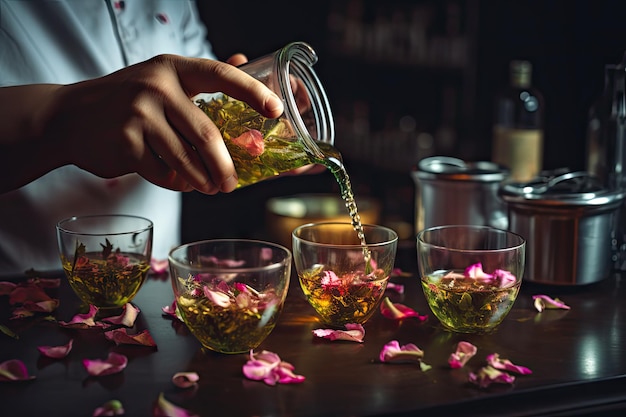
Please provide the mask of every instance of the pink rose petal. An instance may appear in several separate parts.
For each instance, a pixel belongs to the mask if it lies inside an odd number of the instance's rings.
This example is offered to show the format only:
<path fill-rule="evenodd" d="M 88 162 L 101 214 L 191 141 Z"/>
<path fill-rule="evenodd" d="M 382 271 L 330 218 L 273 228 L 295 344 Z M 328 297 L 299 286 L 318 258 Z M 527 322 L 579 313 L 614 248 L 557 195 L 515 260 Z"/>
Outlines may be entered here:
<path fill-rule="evenodd" d="M 41 354 L 47 357 L 57 359 L 61 359 L 67 356 L 70 352 L 72 348 L 73 344 L 73 339 L 70 339 L 67 344 L 59 346 L 41 346 L 37 347 L 37 348 Z"/>
<path fill-rule="evenodd" d="M 168 272 L 169 264 L 168 259 L 163 259 L 159 260 L 159 259 L 152 258 L 150 264 L 150 272 L 155 275 L 160 275 L 164 274 Z"/>
<path fill-rule="evenodd" d="M 250 354 L 250 358 L 243 367 L 243 372 L 246 377 L 253 380 L 261 380 L 268 385 L 275 385 L 278 383 L 286 384 L 295 383 L 300 383 L 304 381 L 305 377 L 300 375 L 296 375 L 293 371 L 294 369 L 293 365 L 287 362 L 283 362 L 277 354 L 265 350 L 255 354 L 251 349 Z"/>
<path fill-rule="evenodd" d="M 253 129 L 248 131 L 237 137 L 232 139 L 232 142 L 236 145 L 242 148 L 252 157 L 256 157 L 261 155 L 264 151 L 264 142 L 263 135 L 260 131 Z"/>
<path fill-rule="evenodd" d="M 123 306 L 123 311 L 121 315 L 117 316 L 103 318 L 102 321 L 112 324 L 117 325 L 121 325 L 127 327 L 133 327 L 137 317 L 140 312 L 139 308 L 135 307 L 130 303 L 128 303 Z"/>
<path fill-rule="evenodd" d="M 35 379 L 35 377 L 29 375 L 26 365 L 20 360 L 16 359 L 12 359 L 4 362 L 0 363 L 0 382 L 15 381 L 25 381 Z"/>
<path fill-rule="evenodd" d="M 135 334 L 129 334 L 128 329 L 124 328 L 118 328 L 104 333 L 106 339 L 112 341 L 117 345 L 123 344 L 130 345 L 139 345 L 143 346 L 156 347 L 156 343 L 147 329 Z"/>
<path fill-rule="evenodd" d="M 429 317 L 426 315 L 421 315 L 414 310 L 402 304 L 398 303 L 394 303 L 387 297 L 385 297 L 382 302 L 380 306 L 380 310 L 382 315 L 387 318 L 396 320 L 400 320 L 408 318 L 416 318 L 420 321 L 425 321 Z"/>
<path fill-rule="evenodd" d="M 456 352 L 452 353 L 449 358 L 448 362 L 451 368 L 462 368 L 477 352 L 477 347 L 468 342 L 464 341 L 460 341 L 457 345 Z"/>
<path fill-rule="evenodd" d="M 498 353 L 494 353 L 489 355 L 488 355 L 486 359 L 489 366 L 493 367 L 493 368 L 517 373 L 523 375 L 533 374 L 529 368 L 513 364 L 510 360 L 506 359 L 501 359 Z"/>
<path fill-rule="evenodd" d="M 513 384 L 515 380 L 515 377 L 505 372 L 496 369 L 490 366 L 486 366 L 479 369 L 476 373 L 470 371 L 468 381 L 482 388 L 486 388 L 494 383 L 509 384 Z"/>
<path fill-rule="evenodd" d="M 117 416 L 124 415 L 125 411 L 122 404 L 119 400 L 110 400 L 94 410 L 93 417 L 110 416 Z"/>
<path fill-rule="evenodd" d="M 414 344 L 408 344 L 400 346 L 398 340 L 392 340 L 384 346 L 379 355 L 380 361 L 386 363 L 418 363 L 422 371 L 426 371 L 432 368 L 431 366 L 426 364 L 422 361 L 424 354 L 424 352 Z"/>
<path fill-rule="evenodd" d="M 153 411 L 153 417 L 200 417 L 196 414 L 194 414 L 187 410 L 183 408 L 177 406 L 165 399 L 164 394 L 161 392 L 154 406 Z"/>
<path fill-rule="evenodd" d="M 545 309 L 565 309 L 569 311 L 570 307 L 557 298 L 554 299 L 546 295 L 533 295 L 534 305 L 537 310 L 541 312 Z"/>
<path fill-rule="evenodd" d="M 61 327 L 72 328 L 82 328 L 99 327 L 104 327 L 103 323 L 98 323 L 94 320 L 99 308 L 95 306 L 90 304 L 88 313 L 75 315 L 69 322 L 59 321 L 58 323 Z"/>
<path fill-rule="evenodd" d="M 84 359 L 83 364 L 89 375 L 94 376 L 103 376 L 118 373 L 126 368 L 128 361 L 127 357 L 123 355 L 111 352 L 106 360 L 95 359 L 95 360 Z"/>
<path fill-rule="evenodd" d="M 199 380 L 199 375 L 195 372 L 178 372 L 172 377 L 172 381 L 177 387 L 182 388 L 187 388 L 195 386 Z"/>
<path fill-rule="evenodd" d="M 0 296 L 3 295 L 10 295 L 10 294 L 17 286 L 17 284 L 13 282 L 7 281 L 0 281 Z"/>
<path fill-rule="evenodd" d="M 365 335 L 365 329 L 361 324 L 349 323 L 345 325 L 346 330 L 322 329 L 317 329 L 313 330 L 313 334 L 318 337 L 328 339 L 332 341 L 339 340 L 346 341 L 350 341 L 362 343 Z"/>
<path fill-rule="evenodd" d="M 467 267 L 465 270 L 465 276 L 472 278 L 492 278 L 493 276 L 484 272 L 481 263 L 477 263 Z"/>
<path fill-rule="evenodd" d="M 392 282 L 388 282 L 387 285 L 386 289 L 392 291 L 393 291 L 399 294 L 403 294 L 405 289 L 404 285 L 400 284 L 397 284 Z"/>

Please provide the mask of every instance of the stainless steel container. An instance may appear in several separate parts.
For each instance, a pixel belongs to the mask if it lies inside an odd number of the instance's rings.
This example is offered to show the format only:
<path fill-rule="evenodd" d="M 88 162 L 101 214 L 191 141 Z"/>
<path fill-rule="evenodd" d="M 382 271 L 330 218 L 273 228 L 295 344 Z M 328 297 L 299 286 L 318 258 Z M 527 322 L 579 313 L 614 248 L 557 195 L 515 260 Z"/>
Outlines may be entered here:
<path fill-rule="evenodd" d="M 528 183 L 511 183 L 502 185 L 499 194 L 507 204 L 510 230 L 523 236 L 527 241 L 525 280 L 539 283 L 557 285 L 583 285 L 601 281 L 609 276 L 612 270 L 612 263 L 611 237 L 624 196 L 623 192 L 608 191 L 600 186 L 596 179 L 585 172 L 565 172 L 558 174 L 545 176 Z"/>
<path fill-rule="evenodd" d="M 423 159 L 418 163 L 418 169 L 411 173 L 416 186 L 415 201 L 415 224 L 416 232 L 432 226 L 460 224 L 467 225 L 485 225 L 503 229 L 507 228 L 506 204 L 498 197 L 499 185 L 509 177 L 509 171 L 505 168 L 491 162 L 466 162 L 457 158 L 437 156 Z"/>

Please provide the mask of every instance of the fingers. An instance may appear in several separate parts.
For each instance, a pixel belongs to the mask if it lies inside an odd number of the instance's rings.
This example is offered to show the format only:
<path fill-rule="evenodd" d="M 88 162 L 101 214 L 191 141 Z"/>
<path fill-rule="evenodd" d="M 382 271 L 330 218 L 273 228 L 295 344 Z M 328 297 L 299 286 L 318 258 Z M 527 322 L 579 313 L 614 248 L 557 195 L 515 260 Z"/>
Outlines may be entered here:
<path fill-rule="evenodd" d="M 229 64 L 235 66 L 239 66 L 244 64 L 249 61 L 248 60 L 247 58 L 244 54 L 238 53 L 232 56 L 228 59 L 225 61 Z"/>

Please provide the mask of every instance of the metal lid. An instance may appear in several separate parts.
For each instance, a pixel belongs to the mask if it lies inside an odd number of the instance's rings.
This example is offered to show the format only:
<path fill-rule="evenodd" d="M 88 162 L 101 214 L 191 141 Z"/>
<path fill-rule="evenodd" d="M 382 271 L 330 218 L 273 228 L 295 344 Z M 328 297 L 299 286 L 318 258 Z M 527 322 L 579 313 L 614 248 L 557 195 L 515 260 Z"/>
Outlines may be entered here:
<path fill-rule="evenodd" d="M 449 157 L 439 156 L 423 158 L 419 163 L 417 171 L 413 171 L 412 175 L 418 179 L 430 179 L 460 181 L 495 182 L 501 182 L 509 176 L 509 170 L 495 163 L 482 161 L 480 162 L 466 162 L 460 159 Z"/>
<path fill-rule="evenodd" d="M 596 177 L 584 171 L 569 172 L 561 170 L 545 172 L 537 178 L 527 183 L 507 183 L 500 186 L 499 194 L 507 203 L 556 207 L 603 207 L 620 204 L 626 194 L 621 190 L 612 191 L 603 188 Z"/>

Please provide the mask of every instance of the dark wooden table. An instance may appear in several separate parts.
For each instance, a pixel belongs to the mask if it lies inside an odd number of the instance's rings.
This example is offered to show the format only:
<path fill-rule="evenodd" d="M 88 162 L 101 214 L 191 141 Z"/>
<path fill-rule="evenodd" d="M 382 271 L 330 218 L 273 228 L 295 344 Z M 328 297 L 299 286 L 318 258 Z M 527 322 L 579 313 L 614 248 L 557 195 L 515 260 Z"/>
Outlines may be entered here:
<path fill-rule="evenodd" d="M 0 334 L 0 362 L 10 359 L 22 359 L 35 379 L 29 382 L 0 383 L 0 415 L 5 416 L 91 416 L 95 408 L 112 399 L 119 399 L 125 407 L 127 417 L 151 416 L 153 404 L 161 392 L 171 402 L 204 416 L 419 416 L 437 415 L 524 416 L 621 415 L 626 409 L 626 285 L 620 275 L 589 287 L 545 287 L 525 283 L 514 308 L 496 332 L 488 335 L 462 335 L 444 331 L 428 310 L 418 282 L 414 249 L 410 245 L 400 249 L 397 266 L 412 273 L 412 277 L 398 277 L 393 280 L 406 285 L 405 295 L 389 293 L 390 298 L 431 316 L 424 324 L 412 319 L 397 323 L 376 314 L 367 324 L 364 344 L 313 338 L 311 330 L 324 327 L 317 322 L 313 311 L 304 300 L 294 278 L 286 307 L 278 326 L 259 348 L 276 352 L 307 380 L 300 384 L 270 386 L 246 379 L 241 372 L 247 355 L 224 355 L 204 352 L 182 325 L 164 316 L 160 308 L 171 303 L 173 295 L 167 279 L 150 279 L 134 300 L 141 312 L 135 326 L 139 329 L 148 329 L 158 345 L 156 349 L 136 346 L 116 346 L 97 331 L 63 329 L 52 323 L 29 319 L 16 323 L 8 320 L 9 310 L 6 297 L 0 298 L 0 321 L 19 330 L 19 340 Z M 482 366 L 485 356 L 494 353 L 533 370 L 533 375 L 518 376 L 513 385 L 498 385 L 482 390 L 467 382 L 468 372 Z M 395 339 L 401 344 L 414 343 L 425 351 L 424 361 L 433 368 L 425 373 L 412 364 L 383 364 L 378 361 L 379 352 L 386 343 Z M 88 376 L 82 364 L 82 358 L 105 358 L 110 350 L 128 355 L 128 367 L 119 374 L 96 378 Z M 478 346 L 478 354 L 462 369 L 449 369 L 447 358 L 461 339 Z M 539 292 L 558 297 L 571 306 L 571 311 L 552 310 L 539 313 L 532 307 L 532 295 Z M 58 295 L 61 302 L 55 316 L 60 320 L 69 320 L 77 311 L 79 302 L 64 281 Z M 73 352 L 62 361 L 41 357 L 36 346 L 65 344 L 71 338 L 75 339 Z M 197 391 L 176 388 L 170 379 L 178 371 L 197 371 L 201 378 Z"/>

